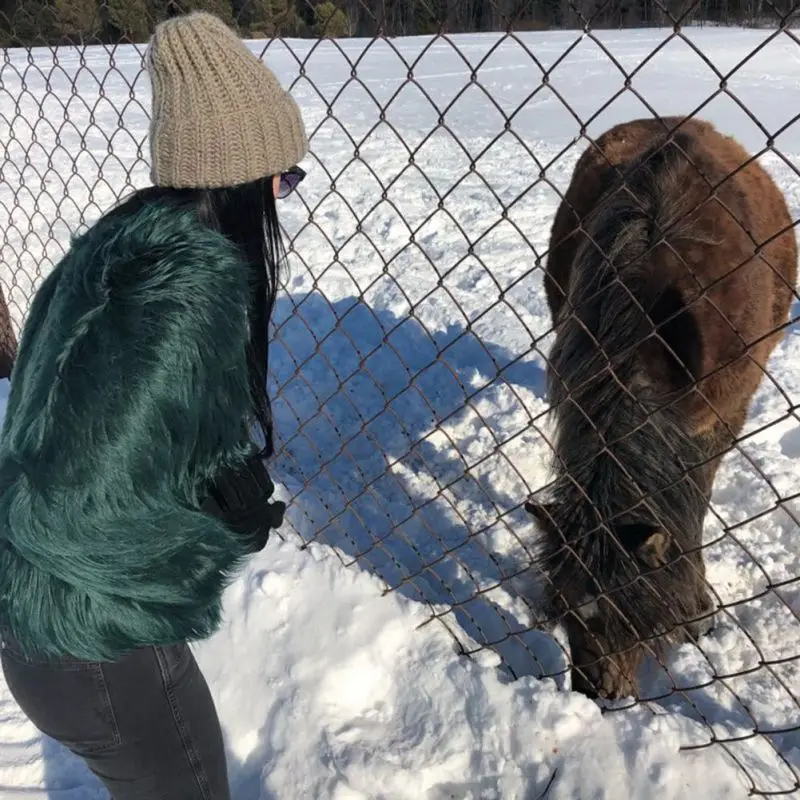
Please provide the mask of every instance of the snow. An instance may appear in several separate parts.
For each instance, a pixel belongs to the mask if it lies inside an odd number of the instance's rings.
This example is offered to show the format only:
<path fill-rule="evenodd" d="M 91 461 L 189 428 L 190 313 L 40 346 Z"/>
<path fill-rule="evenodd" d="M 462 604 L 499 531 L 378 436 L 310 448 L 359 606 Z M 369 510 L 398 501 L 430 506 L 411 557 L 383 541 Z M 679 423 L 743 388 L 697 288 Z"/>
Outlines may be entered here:
<path fill-rule="evenodd" d="M 716 629 L 697 646 L 679 647 L 664 666 L 647 663 L 640 678 L 649 703 L 621 701 L 606 709 L 569 690 L 562 636 L 539 630 L 517 591 L 536 532 L 519 504 L 548 480 L 543 361 L 552 340 L 539 269 L 558 198 L 589 136 L 627 118 L 696 110 L 756 153 L 775 140 L 761 160 L 786 194 L 794 219 L 800 218 L 800 125 L 791 125 L 800 103 L 800 49 L 786 32 L 691 28 L 678 38 L 666 30 L 531 33 L 508 39 L 493 34 L 366 41 L 271 43 L 264 56 L 299 101 L 312 136 L 303 192 L 280 207 L 293 250 L 275 313 L 271 365 L 276 427 L 282 448 L 271 469 L 283 497 L 291 501 L 284 543 L 275 536 L 226 595 L 226 625 L 195 650 L 219 705 L 236 800 L 320 800 L 648 798 L 740 798 L 752 791 L 800 798 L 800 503 L 797 486 L 800 451 L 800 304 L 752 407 L 745 443 L 721 467 L 706 530 L 709 582 L 725 606 Z M 6 149 L 0 175 L 0 276 L 18 326 L 36 285 L 67 245 L 70 232 L 91 221 L 133 185 L 145 185 L 148 87 L 137 48 L 11 51 L 0 67 L 0 138 Z M 78 800 L 104 796 L 84 767 L 25 721 L 0 679 L 0 796 Z"/>

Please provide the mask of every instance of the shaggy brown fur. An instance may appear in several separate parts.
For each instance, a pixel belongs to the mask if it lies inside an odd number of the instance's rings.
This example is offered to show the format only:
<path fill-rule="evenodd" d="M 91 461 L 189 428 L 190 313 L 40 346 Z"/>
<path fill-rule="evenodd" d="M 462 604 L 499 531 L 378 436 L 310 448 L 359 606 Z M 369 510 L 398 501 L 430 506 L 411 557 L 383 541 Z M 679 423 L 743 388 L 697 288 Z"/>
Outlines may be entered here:
<path fill-rule="evenodd" d="M 574 685 L 583 692 L 612 698 L 636 692 L 635 671 L 645 651 L 703 633 L 712 614 L 701 549 L 703 522 L 720 458 L 739 434 L 768 359 L 783 334 L 797 277 L 797 248 L 785 199 L 767 174 L 742 147 L 704 120 L 668 118 L 627 122 L 606 132 L 579 160 L 552 227 L 545 288 L 557 334 L 550 356 L 549 392 L 556 423 L 556 479 L 551 503 L 526 505 L 546 530 L 543 559 L 551 610 L 566 622 L 572 652 Z"/>

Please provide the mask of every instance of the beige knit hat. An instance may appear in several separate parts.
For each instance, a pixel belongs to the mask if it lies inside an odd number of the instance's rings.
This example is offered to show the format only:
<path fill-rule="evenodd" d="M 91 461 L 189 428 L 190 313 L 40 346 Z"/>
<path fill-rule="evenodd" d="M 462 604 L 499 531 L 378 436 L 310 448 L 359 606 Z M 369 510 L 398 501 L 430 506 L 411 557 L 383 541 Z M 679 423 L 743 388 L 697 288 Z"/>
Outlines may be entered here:
<path fill-rule="evenodd" d="M 150 131 L 153 184 L 177 188 L 215 188 L 230 187 L 280 173 L 297 164 L 308 151 L 308 141 L 299 109 L 293 98 L 282 89 L 275 75 L 250 51 L 233 31 L 218 18 L 203 11 L 164 21 L 156 29 L 148 50 L 147 63 L 153 90 L 153 104 Z"/>

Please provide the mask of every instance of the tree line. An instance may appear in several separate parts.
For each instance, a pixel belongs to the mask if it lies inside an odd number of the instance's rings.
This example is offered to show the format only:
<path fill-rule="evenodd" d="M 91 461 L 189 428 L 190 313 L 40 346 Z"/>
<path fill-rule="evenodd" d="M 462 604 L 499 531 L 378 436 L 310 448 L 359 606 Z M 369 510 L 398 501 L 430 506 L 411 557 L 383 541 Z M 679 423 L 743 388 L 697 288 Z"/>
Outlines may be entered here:
<path fill-rule="evenodd" d="M 248 38 L 309 37 L 387 36 L 508 30 L 544 30 L 552 28 L 615 28 L 703 23 L 733 25 L 777 26 L 793 13 L 796 0 L 0 0 L 0 45 L 7 46 L 133 42 L 146 42 L 157 23 L 173 15 L 200 9 L 216 13 Z"/>

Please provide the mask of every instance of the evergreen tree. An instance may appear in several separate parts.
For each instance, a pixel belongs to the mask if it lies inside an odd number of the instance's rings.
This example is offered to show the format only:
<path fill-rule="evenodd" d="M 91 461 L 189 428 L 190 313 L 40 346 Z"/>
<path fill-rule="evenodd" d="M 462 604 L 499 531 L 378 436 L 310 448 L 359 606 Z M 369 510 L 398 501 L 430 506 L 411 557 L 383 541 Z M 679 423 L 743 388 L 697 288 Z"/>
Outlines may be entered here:
<path fill-rule="evenodd" d="M 58 35 L 53 5 L 49 0 L 19 0 L 3 13 L 8 25 L 7 43 L 11 46 L 37 46 L 53 43 Z"/>
<path fill-rule="evenodd" d="M 153 30 L 155 21 L 150 8 L 145 0 L 107 0 L 108 23 L 113 27 L 119 37 L 135 43 L 142 43 L 147 41 Z"/>
<path fill-rule="evenodd" d="M 159 0 L 155 4 L 156 15 L 160 21 L 168 17 L 198 11 L 206 11 L 219 17 L 230 26 L 234 24 L 233 8 L 230 0 L 170 0 L 166 2 Z"/>
<path fill-rule="evenodd" d="M 53 8 L 55 16 L 55 22 L 58 35 L 76 43 L 89 43 L 92 39 L 96 39 L 102 27 L 98 0 L 54 0 Z"/>
<path fill-rule="evenodd" d="M 303 27 L 301 18 L 297 11 L 295 0 L 249 0 L 250 12 L 251 16 L 249 26 L 250 34 L 257 38 L 269 38 L 283 36 L 297 36 L 303 31 Z"/>
<path fill-rule="evenodd" d="M 315 7 L 315 19 L 313 29 L 314 35 L 319 38 L 327 37 L 330 38 L 340 38 L 348 35 L 349 31 L 349 22 L 345 13 L 330 0 L 326 0 Z"/>
<path fill-rule="evenodd" d="M 156 24 L 167 17 L 203 9 L 238 27 L 242 35 L 261 38 L 305 36 L 339 36 L 410 35 L 480 31 L 523 30 L 582 27 L 587 23 L 594 29 L 669 25 L 678 19 L 683 26 L 705 20 L 728 24 L 776 27 L 781 18 L 793 12 L 797 0 L 605 0 L 0 0 L 0 45 L 8 47 L 49 45 L 67 42 L 84 43 L 95 41 L 146 41 Z"/>

